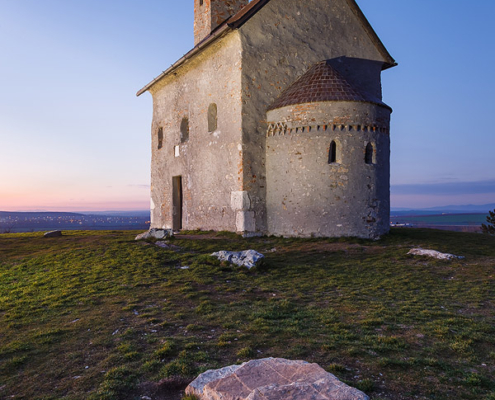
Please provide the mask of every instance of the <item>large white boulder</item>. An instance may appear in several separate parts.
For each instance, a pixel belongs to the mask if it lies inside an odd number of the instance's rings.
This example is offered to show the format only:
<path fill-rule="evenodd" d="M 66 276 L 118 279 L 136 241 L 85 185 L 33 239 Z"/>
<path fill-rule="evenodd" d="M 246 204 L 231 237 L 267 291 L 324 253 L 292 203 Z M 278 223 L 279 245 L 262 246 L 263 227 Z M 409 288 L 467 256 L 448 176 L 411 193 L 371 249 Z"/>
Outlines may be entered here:
<path fill-rule="evenodd" d="M 266 358 L 258 360 L 253 360 L 240 365 L 229 366 L 218 370 L 210 370 L 198 376 L 186 389 L 186 394 L 197 396 L 200 400 L 352 400 L 369 400 L 368 396 L 362 392 L 345 384 L 316 364 L 311 364 L 304 361 L 295 361 L 277 358 Z"/>
<path fill-rule="evenodd" d="M 226 261 L 235 264 L 239 266 L 244 266 L 250 269 L 254 267 L 258 266 L 262 263 L 264 259 L 264 255 L 253 250 L 248 250 L 239 252 L 223 251 L 218 251 L 210 255 L 216 257 L 221 261 Z"/>
<path fill-rule="evenodd" d="M 169 229 L 160 229 L 152 228 L 150 230 L 136 236 L 135 240 L 157 239 L 164 239 L 173 236 L 173 230 Z"/>

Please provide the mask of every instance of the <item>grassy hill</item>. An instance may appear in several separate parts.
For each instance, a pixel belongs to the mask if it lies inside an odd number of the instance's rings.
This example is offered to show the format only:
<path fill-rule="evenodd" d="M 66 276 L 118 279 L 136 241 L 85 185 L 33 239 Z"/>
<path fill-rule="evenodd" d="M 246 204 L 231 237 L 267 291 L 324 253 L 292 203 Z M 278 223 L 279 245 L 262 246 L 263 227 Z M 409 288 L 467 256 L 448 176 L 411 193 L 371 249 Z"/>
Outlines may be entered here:
<path fill-rule="evenodd" d="M 353 239 L 290 239 L 268 238 L 242 239 L 232 234 L 194 233 L 171 240 L 175 248 L 163 249 L 151 243 L 133 241 L 136 232 L 68 232 L 65 237 L 48 239 L 37 233 L 0 235 L 0 399 L 139 399 L 142 394 L 157 399 L 180 399 L 178 388 L 202 371 L 256 358 L 281 357 L 316 362 L 346 382 L 365 391 L 373 399 L 495 399 L 495 238 L 482 235 L 418 229 L 394 229 L 390 235 L 376 242 Z M 266 255 L 266 266 L 253 272 L 223 264 L 208 256 L 212 251 L 255 248 Z M 413 245 L 463 255 L 467 259 L 450 263 L 406 255 Z"/>

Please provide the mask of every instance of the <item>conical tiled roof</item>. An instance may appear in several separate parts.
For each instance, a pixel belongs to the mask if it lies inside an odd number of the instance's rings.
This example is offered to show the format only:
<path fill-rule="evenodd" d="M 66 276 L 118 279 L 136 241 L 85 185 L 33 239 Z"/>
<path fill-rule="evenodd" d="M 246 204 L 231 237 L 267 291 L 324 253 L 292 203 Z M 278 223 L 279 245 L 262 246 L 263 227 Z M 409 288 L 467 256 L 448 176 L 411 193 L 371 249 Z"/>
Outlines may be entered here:
<path fill-rule="evenodd" d="M 379 99 L 351 85 L 339 72 L 329 65 L 326 60 L 315 65 L 311 68 L 300 78 L 281 94 L 269 108 L 271 110 L 291 105 L 317 102 L 334 101 L 344 101 L 367 102 L 390 108 Z"/>

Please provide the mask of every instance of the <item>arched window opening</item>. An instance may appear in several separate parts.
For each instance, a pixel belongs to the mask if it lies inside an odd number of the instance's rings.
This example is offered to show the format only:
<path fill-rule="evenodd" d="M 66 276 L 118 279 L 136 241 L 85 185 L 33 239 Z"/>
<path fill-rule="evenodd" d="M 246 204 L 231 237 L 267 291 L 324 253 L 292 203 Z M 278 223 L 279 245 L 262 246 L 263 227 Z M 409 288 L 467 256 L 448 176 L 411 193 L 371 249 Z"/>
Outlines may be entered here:
<path fill-rule="evenodd" d="M 328 162 L 330 164 L 336 163 L 337 161 L 337 146 L 335 141 L 332 141 L 330 145 L 329 151 L 329 155 Z"/>
<path fill-rule="evenodd" d="M 374 147 L 372 143 L 368 143 L 366 147 L 365 154 L 365 163 L 368 164 L 373 164 L 375 163 L 374 156 Z"/>
<path fill-rule="evenodd" d="M 189 121 L 187 117 L 184 117 L 181 122 L 180 133 L 181 131 L 181 143 L 188 141 L 189 137 Z"/>
<path fill-rule="evenodd" d="M 158 149 L 161 149 L 163 146 L 163 129 L 161 126 L 158 130 L 158 135 L 157 133 L 158 139 Z"/>
<path fill-rule="evenodd" d="M 213 103 L 209 105 L 208 112 L 208 132 L 213 132 L 218 129 L 217 128 L 217 104 Z"/>

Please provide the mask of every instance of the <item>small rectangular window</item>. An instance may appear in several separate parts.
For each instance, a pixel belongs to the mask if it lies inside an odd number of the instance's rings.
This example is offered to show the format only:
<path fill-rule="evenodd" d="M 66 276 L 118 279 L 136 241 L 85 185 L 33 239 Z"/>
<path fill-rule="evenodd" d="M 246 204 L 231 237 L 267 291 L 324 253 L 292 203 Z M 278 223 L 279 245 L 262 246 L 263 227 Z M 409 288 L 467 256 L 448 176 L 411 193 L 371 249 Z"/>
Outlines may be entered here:
<path fill-rule="evenodd" d="M 180 130 L 181 134 L 181 143 L 183 143 L 189 140 L 189 121 L 187 117 L 184 117 L 181 122 Z"/>
<path fill-rule="evenodd" d="M 329 152 L 328 164 L 333 164 L 337 162 L 337 146 L 335 141 L 332 141 L 330 145 Z"/>
<path fill-rule="evenodd" d="M 365 163 L 370 165 L 376 163 L 375 150 L 374 146 L 372 143 L 368 143 L 365 150 Z"/>
<path fill-rule="evenodd" d="M 208 132 L 214 132 L 217 128 L 217 105 L 214 103 L 210 104 L 210 105 L 208 109 Z"/>
<path fill-rule="evenodd" d="M 158 130 L 158 149 L 161 149 L 163 146 L 163 129 L 161 126 Z"/>

